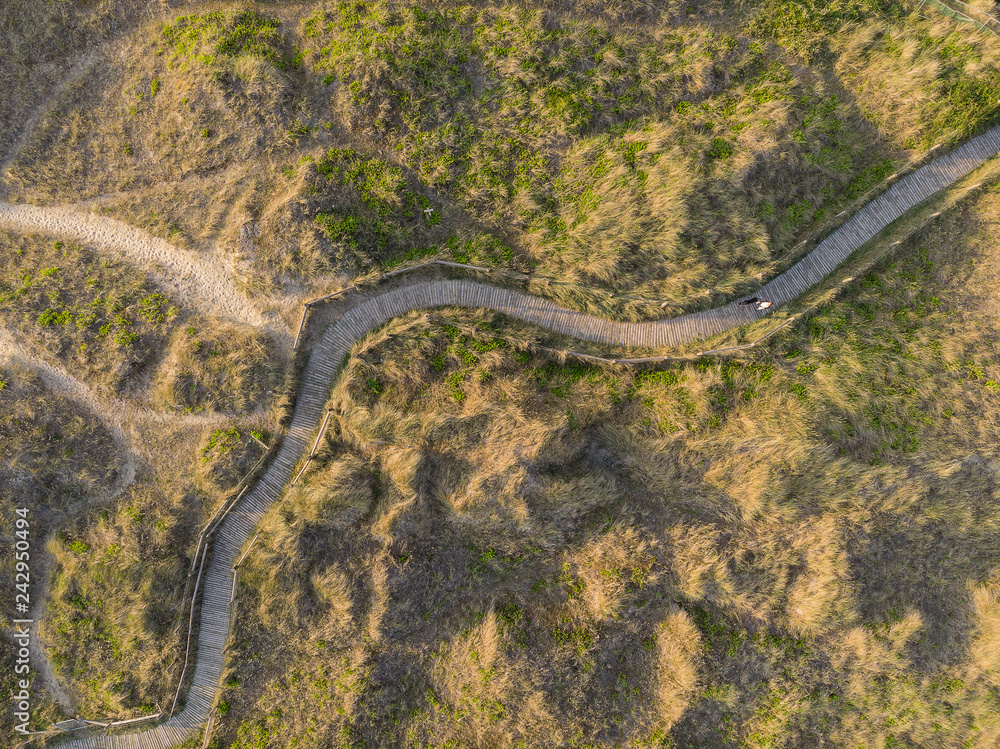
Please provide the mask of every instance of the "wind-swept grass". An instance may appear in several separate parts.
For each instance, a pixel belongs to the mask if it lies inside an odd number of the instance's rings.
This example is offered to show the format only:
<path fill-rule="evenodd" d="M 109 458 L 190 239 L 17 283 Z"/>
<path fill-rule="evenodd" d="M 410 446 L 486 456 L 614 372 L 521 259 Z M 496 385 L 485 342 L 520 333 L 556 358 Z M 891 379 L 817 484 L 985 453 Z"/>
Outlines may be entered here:
<path fill-rule="evenodd" d="M 112 488 L 124 459 L 110 434 L 76 404 L 50 392 L 34 374 L 18 365 L 8 363 L 0 367 L 0 514 L 4 526 L 0 536 L 6 548 L 12 549 L 0 565 L 0 589 L 13 603 L 17 594 L 28 593 L 31 605 L 36 606 L 44 591 L 52 567 L 45 551 L 45 543 L 50 534 L 92 501 Z M 62 714 L 51 695 L 43 685 L 42 666 L 33 654 L 31 729 L 42 730 Z M 11 698 L 21 690 L 16 683 L 24 677 L 11 668 L 4 670 L 0 693 Z M 18 657 L 12 641 L 2 637 L 0 647 L 15 663 Z M 16 541 L 27 542 L 27 555 L 14 553 Z M 19 527 L 14 523 L 19 517 L 24 525 Z M 43 608 L 33 608 L 31 612 L 43 612 Z"/>
<path fill-rule="evenodd" d="M 860 115 L 817 82 L 796 77 L 778 49 L 738 35 L 716 36 L 695 25 L 627 31 L 599 21 L 578 21 L 539 11 L 499 8 L 437 11 L 387 3 L 363 7 L 341 2 L 335 11 L 308 18 L 302 28 L 314 71 L 327 74 L 337 102 L 375 140 L 387 143 L 424 182 L 462 203 L 479 220 L 512 237 L 539 273 L 593 285 L 640 288 L 648 295 L 673 301 L 728 293 L 769 268 L 789 239 L 838 193 L 873 154 L 856 127 L 843 126 Z M 773 161 L 763 155 L 795 133 L 789 157 Z"/>
<path fill-rule="evenodd" d="M 846 745 L 988 745 L 1000 736 L 991 628 L 996 612 L 996 442 L 1000 429 L 993 408 L 1000 368 L 991 316 L 998 265 L 990 243 L 999 205 L 994 189 L 912 238 L 829 307 L 781 333 L 750 360 L 699 362 L 646 372 L 552 363 L 510 345 L 520 326 L 485 313 L 444 312 L 394 322 L 359 344 L 330 400 L 335 415 L 318 461 L 267 519 L 238 595 L 240 610 L 228 711 L 217 726 L 222 742 L 290 744 L 300 737 L 381 745 L 799 746 L 831 741 Z M 277 652 L 272 669 L 252 655 Z M 323 705 L 324 720 L 299 705 Z"/>
<path fill-rule="evenodd" d="M 529 351 L 539 332 L 485 312 L 438 311 L 394 321 L 358 345 L 329 401 L 335 412 L 318 457 L 270 515 L 240 577 L 238 624 L 214 730 L 219 746 L 870 746 L 987 746 L 997 743 L 997 462 L 996 195 L 993 191 L 911 240 L 830 306 L 777 336 L 746 360 L 707 360 L 646 372 L 557 363 Z M 667 302 L 671 310 L 704 306 L 752 287 L 789 259 L 802 236 L 894 171 L 914 151 L 976 131 L 995 116 L 995 44 L 946 19 L 922 20 L 897 3 L 796 1 L 741 6 L 658 4 L 558 7 L 390 3 L 215 8 L 189 16 L 165 10 L 56 100 L 5 179 L 15 199 L 49 202 L 95 197 L 103 208 L 191 249 L 219 243 L 257 288 L 278 295 L 433 254 L 532 272 L 552 295 L 583 305 L 613 304 L 607 290 Z M 135 487 L 61 527 L 49 549 L 56 566 L 45 633 L 54 659 L 88 717 L 144 713 L 167 699 L 181 643 L 178 614 L 194 531 L 259 455 L 265 416 L 197 428 L 131 424 L 149 460 Z M 100 391 L 133 392 L 167 409 L 251 410 L 273 386 L 272 351 L 256 336 L 193 317 L 125 267 L 66 244 L 7 238 L 0 302 L 20 334 Z M 77 471 L 76 492 L 105 486 L 109 462 L 27 451 L 22 442 L 50 436 L 21 425 L 40 411 L 15 374 L 14 456 L 1 468 L 20 481 Z M 76 445 L 87 431 L 66 413 L 50 430 Z M 25 108 L 2 94 L 3 142 Z M 84 11 L 52 6 L 69 23 Z M 2 32 L 25 33 L 23 16 Z M 10 58 L 28 64 L 22 42 Z"/>
<path fill-rule="evenodd" d="M 80 506 L 70 521 L 61 523 L 43 551 L 51 560 L 52 575 L 42 631 L 52 665 L 68 685 L 79 715 L 119 718 L 147 715 L 168 706 L 173 699 L 187 632 L 185 601 L 196 536 L 209 517 L 264 451 L 250 436 L 271 439 L 262 419 L 248 419 L 199 429 L 167 422 L 138 430 L 144 449 L 158 456 L 157 465 L 141 467 L 135 483 L 113 500 L 92 496 L 88 506 Z"/>
<path fill-rule="evenodd" d="M 220 325 L 213 321 L 191 317 L 184 326 L 177 326 L 167 347 L 167 353 L 156 373 L 152 388 L 152 400 L 157 406 L 182 411 L 212 410 L 234 412 L 246 411 L 268 400 L 268 394 L 276 389 L 280 381 L 280 365 L 273 345 L 265 334 L 248 331 L 232 325 Z"/>
<path fill-rule="evenodd" d="M 220 240 L 265 289 L 287 277 L 362 272 L 484 238 L 505 248 L 480 260 L 602 289 L 626 290 L 680 308 L 703 307 L 751 289 L 786 263 L 802 237 L 915 154 L 936 143 L 964 137 L 994 116 L 999 95 L 994 41 L 942 17 L 925 21 L 897 3 L 853 2 L 834 6 L 793 0 L 736 8 L 709 24 L 707 7 L 648 6 L 631 26 L 616 22 L 616 11 L 583 16 L 537 7 L 335 3 L 320 8 L 214 9 L 205 13 L 163 17 L 133 41 L 127 63 L 103 65 L 99 76 L 67 91 L 12 168 L 9 182 L 19 198 L 66 201 L 198 176 L 219 180 L 179 212 L 169 199 L 116 207 L 122 215 L 184 245 Z M 379 186 L 370 180 L 377 171 L 389 180 Z"/>

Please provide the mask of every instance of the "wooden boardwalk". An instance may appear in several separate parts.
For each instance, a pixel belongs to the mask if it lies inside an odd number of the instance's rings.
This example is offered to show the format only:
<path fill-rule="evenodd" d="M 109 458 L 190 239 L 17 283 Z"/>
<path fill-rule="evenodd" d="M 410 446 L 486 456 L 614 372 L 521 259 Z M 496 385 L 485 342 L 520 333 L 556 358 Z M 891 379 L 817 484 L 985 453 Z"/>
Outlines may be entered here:
<path fill-rule="evenodd" d="M 219 690 L 230 626 L 230 599 L 233 586 L 233 566 L 268 508 L 279 499 L 291 479 L 295 468 L 307 454 L 325 412 L 325 405 L 339 368 L 355 342 L 389 320 L 413 310 L 444 306 L 487 308 L 546 329 L 588 341 L 655 349 L 679 345 L 716 335 L 771 313 L 733 304 L 710 310 L 652 322 L 634 323 L 611 321 L 560 307 L 553 302 L 516 291 L 465 280 L 419 281 L 373 296 L 347 312 L 325 331 L 306 364 L 290 428 L 267 472 L 224 519 L 213 543 L 210 563 L 205 576 L 194 673 L 183 710 L 155 728 L 127 734 L 86 737 L 65 743 L 75 749 L 166 749 L 192 736 L 206 723 Z M 910 174 L 863 208 L 794 266 L 765 285 L 755 296 L 773 301 L 775 308 L 799 296 L 832 272 L 857 249 L 910 209 L 1000 152 L 1000 126 L 962 145 L 950 154 Z"/>

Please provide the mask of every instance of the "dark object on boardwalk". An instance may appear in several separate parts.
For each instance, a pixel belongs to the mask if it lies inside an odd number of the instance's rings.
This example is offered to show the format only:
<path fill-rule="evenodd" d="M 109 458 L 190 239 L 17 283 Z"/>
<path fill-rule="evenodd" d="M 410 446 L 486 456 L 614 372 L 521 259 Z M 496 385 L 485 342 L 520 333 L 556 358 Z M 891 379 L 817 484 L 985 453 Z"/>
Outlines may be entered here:
<path fill-rule="evenodd" d="M 741 301 L 737 303 L 740 305 L 748 305 L 757 303 L 759 301 L 758 297 L 752 297 Z"/>

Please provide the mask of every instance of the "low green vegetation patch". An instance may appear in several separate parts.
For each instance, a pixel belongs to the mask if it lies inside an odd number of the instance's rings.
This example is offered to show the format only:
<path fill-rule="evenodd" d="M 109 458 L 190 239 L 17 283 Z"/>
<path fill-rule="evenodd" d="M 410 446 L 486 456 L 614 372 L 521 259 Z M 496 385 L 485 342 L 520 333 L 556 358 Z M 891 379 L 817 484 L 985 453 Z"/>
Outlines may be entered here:
<path fill-rule="evenodd" d="M 359 269 L 390 264 L 405 255 L 419 255 L 419 248 L 444 239 L 443 231 L 434 229 L 441 221 L 440 211 L 425 194 L 412 189 L 401 168 L 375 156 L 366 155 L 351 148 L 331 148 L 315 164 L 315 179 L 313 191 L 321 196 L 312 201 L 317 205 L 315 223 L 332 246 L 331 261 L 337 265 L 349 265 Z"/>
<path fill-rule="evenodd" d="M 882 0 L 851 0 L 832 4 L 807 0 L 768 0 L 755 6 L 750 29 L 755 34 L 772 38 L 812 63 L 827 48 L 828 40 L 847 24 L 865 24 L 889 19 L 898 20 L 904 13 L 904 4 Z"/>
<path fill-rule="evenodd" d="M 215 63 L 215 56 L 231 58 L 250 57 L 265 60 L 281 70 L 288 68 L 290 62 L 284 53 L 282 36 L 279 31 L 279 22 L 255 10 L 219 11 L 177 17 L 162 27 L 162 37 L 171 48 L 175 58 L 193 58 L 207 65 Z"/>
<path fill-rule="evenodd" d="M 199 450 L 201 473 L 211 484 L 223 490 L 230 490 L 238 484 L 256 464 L 263 454 L 262 439 L 265 435 L 256 432 L 256 441 L 249 430 L 242 430 L 235 426 L 230 428 L 216 430 L 209 434 Z"/>
<path fill-rule="evenodd" d="M 110 261 L 72 243 L 48 242 L 36 237 L 14 237 L 0 234 L 0 307 L 8 325 L 16 326 L 27 339 L 43 346 L 51 354 L 92 382 L 112 390 L 123 390 L 137 374 L 156 362 L 167 335 L 178 319 L 181 310 L 132 268 L 120 262 Z"/>

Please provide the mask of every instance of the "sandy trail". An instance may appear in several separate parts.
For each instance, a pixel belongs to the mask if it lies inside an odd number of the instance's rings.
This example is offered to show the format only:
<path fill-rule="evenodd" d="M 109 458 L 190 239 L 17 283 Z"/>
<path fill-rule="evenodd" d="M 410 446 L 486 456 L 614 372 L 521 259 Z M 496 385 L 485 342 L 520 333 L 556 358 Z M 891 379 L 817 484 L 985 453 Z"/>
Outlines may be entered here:
<path fill-rule="evenodd" d="M 204 311 L 222 318 L 265 329 L 283 353 L 290 353 L 290 333 L 277 314 L 264 315 L 233 282 L 234 271 L 225 267 L 218 254 L 211 258 L 181 250 L 128 224 L 69 206 L 46 207 L 7 203 L 0 200 L 0 226 L 21 233 L 38 233 L 84 242 L 106 251 L 117 252 L 131 262 L 144 268 L 161 287 L 173 293 L 178 300 L 191 301 Z M 0 180 L 29 140 L 42 118 L 52 109 L 69 86 L 86 74 L 101 57 L 104 48 L 96 48 L 82 55 L 26 122 L 20 135 L 0 161 Z M 82 202 L 79 207 L 98 205 L 101 197 Z M 207 183 L 219 177 L 196 178 Z M 0 183 L 0 198 L 4 197 L 4 188 Z"/>
<path fill-rule="evenodd" d="M 124 453 L 138 454 L 125 430 L 125 424 L 147 422 L 194 426 L 207 426 L 228 421 L 241 414 L 233 414 L 210 412 L 184 414 L 158 411 L 140 407 L 119 398 L 104 398 L 95 394 L 89 386 L 61 368 L 34 355 L 10 331 L 0 327 L 0 360 L 15 361 L 37 373 L 48 389 L 80 405 L 86 410 L 94 414 L 112 437 L 117 447 Z"/>
<path fill-rule="evenodd" d="M 45 207 L 23 204 L 12 204 L 0 201 L 0 228 L 24 234 L 43 234 L 79 241 L 93 246 L 106 253 L 113 253 L 144 269 L 156 282 L 176 299 L 191 303 L 206 312 L 221 318 L 266 330 L 284 352 L 290 347 L 290 331 L 275 313 L 264 315 L 233 282 L 233 271 L 225 267 L 218 257 L 210 257 L 181 250 L 162 240 L 117 220 L 63 206 Z"/>
<path fill-rule="evenodd" d="M 88 386 L 60 368 L 42 360 L 29 353 L 10 331 L 0 328 L 0 360 L 14 361 L 37 373 L 47 388 L 52 392 L 74 402 L 96 416 L 111 436 L 117 448 L 125 455 L 133 455 L 131 443 L 126 435 L 121 421 L 115 413 L 123 413 L 119 410 L 121 403 L 110 406 L 92 392 Z M 119 480 L 115 483 L 125 482 L 121 489 L 117 489 L 115 496 L 134 480 L 135 468 L 133 462 L 130 468 L 119 471 Z"/>

